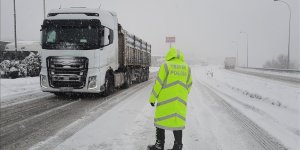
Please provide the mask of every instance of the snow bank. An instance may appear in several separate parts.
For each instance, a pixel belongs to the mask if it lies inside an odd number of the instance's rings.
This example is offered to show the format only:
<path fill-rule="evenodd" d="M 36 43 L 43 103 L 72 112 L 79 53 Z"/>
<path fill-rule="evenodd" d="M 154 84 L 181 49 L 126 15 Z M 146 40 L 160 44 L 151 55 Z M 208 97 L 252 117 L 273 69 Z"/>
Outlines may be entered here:
<path fill-rule="evenodd" d="M 26 78 L 8 79 L 0 79 L 1 91 L 1 101 L 5 100 L 2 98 L 7 98 L 13 96 L 15 96 L 19 94 L 29 93 L 31 92 L 40 90 L 39 79 L 39 77 L 26 77 Z"/>
<path fill-rule="evenodd" d="M 260 73 L 266 74 L 277 75 L 287 77 L 300 78 L 300 73 L 298 72 L 291 72 L 293 73 L 285 72 L 279 72 L 268 70 L 261 70 L 253 69 L 239 68 L 235 68 L 238 70 L 251 72 Z"/>

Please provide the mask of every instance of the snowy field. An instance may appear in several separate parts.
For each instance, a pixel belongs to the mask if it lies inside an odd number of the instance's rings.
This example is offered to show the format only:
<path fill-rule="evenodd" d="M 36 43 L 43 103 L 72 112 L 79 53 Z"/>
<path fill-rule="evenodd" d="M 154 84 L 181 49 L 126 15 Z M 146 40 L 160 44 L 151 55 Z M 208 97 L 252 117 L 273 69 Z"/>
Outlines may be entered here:
<path fill-rule="evenodd" d="M 206 150 L 257 150 L 264 149 L 265 135 L 259 131 L 254 134 L 252 130 L 258 130 L 256 124 L 281 143 L 287 148 L 293 150 L 298 150 L 300 140 L 299 117 L 299 86 L 292 85 L 284 82 L 270 80 L 229 71 L 225 70 L 220 67 L 192 67 L 193 81 L 193 86 L 189 96 L 187 122 L 186 127 L 183 133 L 184 150 L 197 150 L 201 149 Z M 95 149 L 114 150 L 140 150 L 145 149 L 147 145 L 155 143 L 155 129 L 153 125 L 154 109 L 148 102 L 153 83 L 142 88 L 137 92 L 122 100 L 122 102 L 115 106 L 79 131 L 73 134 L 69 137 L 66 137 L 74 124 L 67 127 L 52 137 L 47 140 L 37 144 L 31 149 L 40 149 L 49 145 L 57 145 L 56 150 L 91 150 Z M 166 142 L 165 149 L 172 148 L 173 137 L 171 132 L 166 132 Z M 235 117 L 245 115 L 255 123 L 243 124 L 247 119 L 243 119 L 239 121 Z M 231 106 L 242 113 L 243 115 L 230 110 Z M 225 108 L 224 99 L 230 106 Z M 80 120 L 89 119 L 88 115 Z M 81 123 L 79 119 L 75 124 Z"/>

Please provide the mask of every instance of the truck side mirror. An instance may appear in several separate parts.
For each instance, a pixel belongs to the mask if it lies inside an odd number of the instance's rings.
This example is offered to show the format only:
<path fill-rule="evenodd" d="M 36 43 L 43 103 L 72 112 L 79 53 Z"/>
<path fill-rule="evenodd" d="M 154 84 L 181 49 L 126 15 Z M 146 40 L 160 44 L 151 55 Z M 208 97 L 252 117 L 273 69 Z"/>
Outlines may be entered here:
<path fill-rule="evenodd" d="M 104 41 L 100 43 L 103 43 L 101 47 L 104 47 L 109 45 L 113 43 L 114 35 L 113 34 L 113 30 L 106 27 L 104 27 L 103 35 L 104 33 L 103 37 L 100 38 Z"/>
<path fill-rule="evenodd" d="M 110 31 L 108 38 L 109 38 L 109 44 L 112 44 L 113 43 L 114 35 L 114 34 L 112 29 L 108 30 Z"/>

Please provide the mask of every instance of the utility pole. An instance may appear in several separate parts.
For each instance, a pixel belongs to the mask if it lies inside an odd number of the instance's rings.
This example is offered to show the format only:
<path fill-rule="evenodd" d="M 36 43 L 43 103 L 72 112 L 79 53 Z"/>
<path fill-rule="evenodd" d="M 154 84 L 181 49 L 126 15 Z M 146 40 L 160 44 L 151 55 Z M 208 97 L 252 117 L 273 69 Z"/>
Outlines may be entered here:
<path fill-rule="evenodd" d="M 15 1 L 16 0 L 12 1 L 14 2 L 14 33 L 15 47 L 15 60 L 17 60 L 17 36 L 16 31 L 17 33 L 16 28 L 16 7 L 15 3 L 16 5 Z"/>
<path fill-rule="evenodd" d="M 233 44 L 236 44 L 236 65 L 238 68 L 238 58 L 239 60 L 238 55 L 239 45 L 236 41 L 232 41 Z"/>
<path fill-rule="evenodd" d="M 291 19 L 292 13 L 290 5 L 286 2 L 281 0 L 274 0 L 276 3 L 276 1 L 281 2 L 287 5 L 289 9 L 289 28 L 288 43 L 288 49 L 287 64 L 287 69 L 291 68 L 290 67 L 290 43 L 291 29 Z"/>
<path fill-rule="evenodd" d="M 0 42 L 1 40 L 1 13 L 2 15 L 1 10 L 1 0 L 0 1 Z"/>
<path fill-rule="evenodd" d="M 45 4 L 45 0 L 43 0 L 43 8 L 44 18 L 45 20 L 46 15 Z"/>
<path fill-rule="evenodd" d="M 248 40 L 248 33 L 246 32 L 241 32 L 243 31 L 239 32 L 242 34 L 242 33 L 246 34 L 247 44 L 247 63 L 246 64 L 248 69 L 248 60 L 249 54 L 248 56 L 249 51 Z"/>

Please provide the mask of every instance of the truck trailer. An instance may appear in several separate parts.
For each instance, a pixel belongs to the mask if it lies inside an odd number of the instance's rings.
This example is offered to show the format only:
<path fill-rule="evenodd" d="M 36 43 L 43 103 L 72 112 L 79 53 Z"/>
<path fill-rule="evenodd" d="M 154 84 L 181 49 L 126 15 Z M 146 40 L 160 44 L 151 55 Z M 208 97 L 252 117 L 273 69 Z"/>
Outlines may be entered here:
<path fill-rule="evenodd" d="M 149 76 L 149 67 L 151 63 L 151 45 L 140 38 L 124 30 L 118 22 L 116 13 L 99 9 L 77 8 L 66 8 L 62 9 L 51 10 L 48 14 L 41 27 L 42 36 L 41 41 L 42 48 L 41 55 L 41 62 L 40 85 L 43 92 L 50 92 L 59 95 L 63 93 L 101 93 L 105 95 L 111 94 L 115 88 L 127 88 L 133 83 L 138 83 L 148 80 Z"/>
<path fill-rule="evenodd" d="M 236 61 L 236 57 L 226 57 L 224 63 L 224 68 L 227 69 L 235 69 Z"/>

